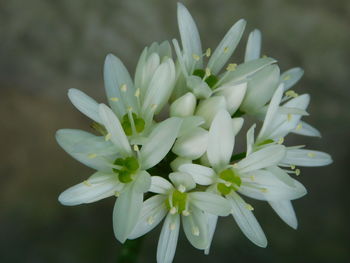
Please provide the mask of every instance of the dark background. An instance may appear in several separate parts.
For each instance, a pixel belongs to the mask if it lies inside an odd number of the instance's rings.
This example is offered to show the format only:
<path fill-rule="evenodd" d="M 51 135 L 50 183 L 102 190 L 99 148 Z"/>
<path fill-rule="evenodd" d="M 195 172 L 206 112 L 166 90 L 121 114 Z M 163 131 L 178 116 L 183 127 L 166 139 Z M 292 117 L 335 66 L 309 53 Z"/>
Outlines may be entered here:
<path fill-rule="evenodd" d="M 155 0 L 151 1 L 109 0 L 104 1 L 64 0 L 59 1 L 29 0 L 1 0 L 0 5 L 0 125 L 1 144 L 0 159 L 0 262 L 108 262 L 116 262 L 121 247 L 113 237 L 111 217 L 114 198 L 76 207 L 64 207 L 57 202 L 59 192 L 91 175 L 92 171 L 68 156 L 55 142 L 54 135 L 58 128 L 79 128 L 88 129 L 89 121 L 72 107 L 66 95 L 68 88 L 79 88 L 100 101 L 104 101 L 102 70 L 105 55 L 110 52 L 120 57 L 133 74 L 138 57 L 144 46 L 156 41 L 178 37 L 176 17 L 176 1 Z M 334 163 L 327 167 L 303 169 L 299 179 L 308 189 L 308 195 L 294 202 L 300 226 L 296 232 L 283 223 L 267 205 L 249 200 L 254 206 L 256 215 L 267 235 L 270 245 L 265 249 L 257 248 L 243 236 L 231 217 L 220 220 L 210 255 L 206 256 L 189 245 L 182 232 L 174 262 L 267 262 L 349 262 L 349 195 L 350 184 L 348 168 L 350 153 L 350 93 L 349 89 L 350 51 L 350 0 L 287 0 L 238 0 L 226 1 L 194 0 L 185 2 L 198 24 L 204 48 L 214 48 L 232 24 L 240 18 L 244 18 L 249 22 L 243 40 L 233 58 L 233 62 L 241 62 L 248 32 L 257 27 L 263 32 L 263 54 L 277 58 L 282 71 L 297 65 L 303 67 L 306 74 L 296 88 L 297 93 L 307 92 L 312 95 L 309 122 L 319 128 L 323 135 L 322 139 L 295 137 L 296 144 L 306 144 L 311 148 L 326 151 L 334 157 Z M 155 262 L 156 248 L 159 233 L 158 229 L 145 237 L 139 262 Z"/>

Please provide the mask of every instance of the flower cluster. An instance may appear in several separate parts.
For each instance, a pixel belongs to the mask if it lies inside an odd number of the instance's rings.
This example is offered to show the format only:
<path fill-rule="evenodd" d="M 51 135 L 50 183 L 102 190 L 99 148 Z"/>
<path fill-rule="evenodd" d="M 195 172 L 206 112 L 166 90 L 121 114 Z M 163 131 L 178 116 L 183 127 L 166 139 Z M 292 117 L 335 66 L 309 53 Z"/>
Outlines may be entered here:
<path fill-rule="evenodd" d="M 94 134 L 78 130 L 67 129 L 59 130 L 56 135 L 59 145 L 75 159 L 96 170 L 87 180 L 68 189 L 59 196 L 59 201 L 65 205 L 76 205 L 93 202 L 112 196 L 116 197 L 113 213 L 113 227 L 116 238 L 121 242 L 140 237 L 153 229 L 164 219 L 157 250 L 157 262 L 172 262 L 175 253 L 181 220 L 186 237 L 193 246 L 208 253 L 219 216 L 232 216 L 246 237 L 258 246 L 266 247 L 267 241 L 264 233 L 253 213 L 254 208 L 244 200 L 244 196 L 268 202 L 271 207 L 290 227 L 297 228 L 297 221 L 291 202 L 307 193 L 305 187 L 294 178 L 301 172 L 296 166 L 323 166 L 331 163 L 333 159 L 328 154 L 298 146 L 286 146 L 284 138 L 291 133 L 308 136 L 320 136 L 319 131 L 300 119 L 308 114 L 306 110 L 310 100 L 308 93 L 300 95 L 290 89 L 303 76 L 303 69 L 293 68 L 281 74 L 276 59 L 260 56 L 261 34 L 257 29 L 249 34 L 243 64 L 228 63 L 242 36 L 246 22 L 241 19 L 231 27 L 212 54 L 209 48 L 203 52 L 197 28 L 189 12 L 182 4 L 178 4 L 178 21 L 182 47 L 175 38 L 172 42 L 176 56 L 175 63 L 170 43 L 166 41 L 160 44 L 155 43 L 145 48 L 140 57 L 133 80 L 122 62 L 111 54 L 106 57 L 104 68 L 104 79 L 108 105 L 98 103 L 81 91 L 72 89 L 67 94 L 75 107 L 93 121 Z M 246 116 L 262 124 L 256 137 L 254 124 L 245 132 L 246 151 L 236 153 L 234 146 L 245 120 Z"/>

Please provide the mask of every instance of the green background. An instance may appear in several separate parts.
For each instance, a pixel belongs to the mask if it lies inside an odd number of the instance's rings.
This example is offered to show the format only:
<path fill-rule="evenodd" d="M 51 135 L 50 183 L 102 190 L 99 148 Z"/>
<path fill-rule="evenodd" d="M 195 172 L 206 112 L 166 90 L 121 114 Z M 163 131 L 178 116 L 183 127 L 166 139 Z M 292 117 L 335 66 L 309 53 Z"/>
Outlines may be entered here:
<path fill-rule="evenodd" d="M 155 0 L 151 1 L 109 0 L 104 1 L 64 0 L 59 1 L 29 0 L 2 0 L 0 4 L 0 131 L 1 138 L 0 165 L 0 262 L 46 262 L 116 262 L 121 247 L 113 237 L 111 217 L 114 197 L 92 204 L 66 208 L 57 202 L 58 194 L 68 187 L 85 179 L 93 171 L 69 157 L 55 142 L 54 135 L 58 128 L 80 128 L 89 130 L 89 121 L 71 105 L 66 95 L 69 88 L 81 89 L 99 101 L 104 101 L 102 71 L 105 54 L 111 52 L 121 58 L 133 74 L 141 49 L 152 42 L 178 37 L 176 17 L 176 1 Z M 241 63 L 248 32 L 258 27 L 263 33 L 263 53 L 277 59 L 282 70 L 297 66 L 305 68 L 305 75 L 296 87 L 296 93 L 311 93 L 310 117 L 305 119 L 321 130 L 323 139 L 292 136 L 287 142 L 291 144 L 307 144 L 310 148 L 328 152 L 334 157 L 334 163 L 327 167 L 303 169 L 299 178 L 309 191 L 307 196 L 294 202 L 300 226 L 296 232 L 283 223 L 266 204 L 248 200 L 255 208 L 255 213 L 269 240 L 267 249 L 257 248 L 243 236 L 231 217 L 221 219 L 215 235 L 210 256 L 192 248 L 181 232 L 174 262 L 285 262 L 290 263 L 317 262 L 349 262 L 349 195 L 350 121 L 350 76 L 350 2 L 346 0 L 287 0 L 183 1 L 190 10 L 198 25 L 204 48 L 214 48 L 232 24 L 240 18 L 248 20 L 246 33 L 231 61 Z M 139 262 L 155 262 L 156 248 L 160 228 L 145 236 Z"/>

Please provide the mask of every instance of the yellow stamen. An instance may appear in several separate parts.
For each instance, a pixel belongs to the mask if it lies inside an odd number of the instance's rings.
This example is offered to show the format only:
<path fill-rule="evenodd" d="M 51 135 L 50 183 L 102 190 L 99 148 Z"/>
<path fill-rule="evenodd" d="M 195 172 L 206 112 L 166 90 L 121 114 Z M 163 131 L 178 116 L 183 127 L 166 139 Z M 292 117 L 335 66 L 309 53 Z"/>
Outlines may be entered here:
<path fill-rule="evenodd" d="M 111 97 L 110 100 L 114 102 L 118 102 L 119 100 L 119 98 L 115 97 Z"/>
<path fill-rule="evenodd" d="M 284 140 L 284 138 L 282 136 L 280 139 L 279 137 L 278 144 L 283 144 Z"/>
<path fill-rule="evenodd" d="M 97 154 L 93 153 L 89 154 L 88 153 L 88 158 L 91 159 L 93 159 L 97 157 Z"/>
<path fill-rule="evenodd" d="M 246 209 L 250 210 L 248 211 L 253 211 L 254 210 L 253 206 L 249 205 L 251 204 L 247 204 L 245 205 Z"/>
<path fill-rule="evenodd" d="M 141 96 L 140 95 L 140 88 L 136 89 L 134 96 L 135 95 L 137 97 Z"/>
<path fill-rule="evenodd" d="M 227 53 L 229 49 L 230 48 L 226 46 L 225 48 L 224 46 L 224 53 Z"/>
<path fill-rule="evenodd" d="M 296 128 L 297 131 L 302 129 L 302 123 L 299 123 Z"/>
<path fill-rule="evenodd" d="M 200 56 L 196 54 L 192 54 L 193 59 L 197 61 L 201 60 L 200 59 Z"/>
<path fill-rule="evenodd" d="M 205 57 L 210 57 L 211 53 L 211 49 L 209 47 L 206 51 L 205 55 L 207 56 Z"/>
<path fill-rule="evenodd" d="M 107 133 L 105 137 L 105 141 L 109 141 L 111 138 L 111 133 Z"/>
<path fill-rule="evenodd" d="M 298 97 L 298 93 L 296 93 L 296 92 L 292 90 L 289 90 L 285 92 L 285 94 L 286 96 L 295 98 Z"/>
<path fill-rule="evenodd" d="M 126 92 L 127 90 L 127 85 L 126 84 L 122 84 L 120 88 L 121 91 Z"/>
<path fill-rule="evenodd" d="M 89 187 L 93 186 L 87 181 L 89 180 L 86 180 L 82 183 L 85 185 Z"/>
<path fill-rule="evenodd" d="M 228 65 L 226 69 L 228 71 L 235 71 L 237 67 L 237 64 L 235 63 L 232 63 L 228 64 Z"/>
<path fill-rule="evenodd" d="M 295 172 L 296 176 L 299 176 L 301 172 L 300 169 L 296 169 Z"/>

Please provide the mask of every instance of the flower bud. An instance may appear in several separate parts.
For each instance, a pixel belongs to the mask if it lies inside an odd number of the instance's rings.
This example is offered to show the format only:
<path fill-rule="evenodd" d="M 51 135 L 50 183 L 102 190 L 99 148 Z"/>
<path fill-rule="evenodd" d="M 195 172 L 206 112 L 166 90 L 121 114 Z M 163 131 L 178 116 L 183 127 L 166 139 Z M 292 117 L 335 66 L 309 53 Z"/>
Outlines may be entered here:
<path fill-rule="evenodd" d="M 183 117 L 192 116 L 194 112 L 196 104 L 196 97 L 190 92 L 189 92 L 184 95 L 173 102 L 170 107 L 170 116 L 181 117 Z"/>

